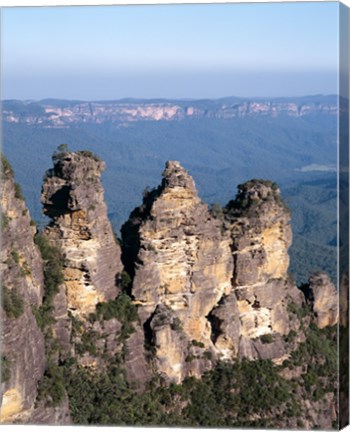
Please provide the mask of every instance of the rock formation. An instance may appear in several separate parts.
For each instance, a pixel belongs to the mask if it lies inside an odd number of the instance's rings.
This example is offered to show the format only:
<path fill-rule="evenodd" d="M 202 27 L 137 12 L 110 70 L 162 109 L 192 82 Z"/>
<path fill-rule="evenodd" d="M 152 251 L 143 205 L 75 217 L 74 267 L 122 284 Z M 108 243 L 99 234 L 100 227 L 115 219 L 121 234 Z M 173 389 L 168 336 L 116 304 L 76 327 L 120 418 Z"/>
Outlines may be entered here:
<path fill-rule="evenodd" d="M 185 376 L 187 367 L 185 360 L 190 355 L 188 347 L 192 341 L 203 348 L 202 351 L 214 349 L 211 339 L 211 328 L 207 316 L 225 292 L 230 290 L 232 271 L 232 258 L 229 246 L 229 238 L 221 235 L 221 223 L 211 218 L 207 206 L 200 201 L 193 180 L 178 162 L 170 161 L 166 165 L 161 186 L 145 195 L 142 206 L 133 212 L 129 221 L 122 229 L 126 260 L 131 261 L 133 266 L 130 271 L 134 276 L 131 294 L 139 305 L 141 319 L 153 336 L 156 346 L 157 367 L 168 377 L 180 382 Z M 199 375 L 201 368 L 199 364 L 192 372 Z M 135 250 L 135 241 L 138 246 Z"/>
<path fill-rule="evenodd" d="M 231 233 L 231 246 L 234 264 L 231 292 L 212 313 L 215 330 L 216 345 L 226 352 L 231 351 L 235 356 L 246 357 L 251 359 L 262 358 L 281 359 L 286 353 L 282 336 L 286 335 L 292 330 L 298 330 L 298 324 L 288 313 L 288 304 L 294 302 L 300 306 L 303 300 L 302 295 L 288 275 L 289 258 L 288 251 L 292 238 L 290 223 L 290 215 L 281 198 L 279 189 L 272 182 L 261 180 L 252 180 L 238 187 L 238 193 L 236 199 L 228 204 L 225 209 L 226 227 Z"/>
<path fill-rule="evenodd" d="M 309 279 L 308 289 L 306 291 L 306 296 L 314 315 L 315 322 L 319 328 L 336 325 L 338 321 L 338 304 L 336 288 L 329 278 L 327 274 L 319 272 L 312 275 Z"/>
<path fill-rule="evenodd" d="M 281 366 L 275 373 L 292 383 L 301 402 L 299 408 L 306 419 L 302 425 L 308 428 L 318 425 L 329 429 L 336 417 L 334 392 L 326 374 L 336 375 L 331 360 L 325 360 L 331 349 L 330 340 L 320 360 L 314 339 L 311 348 L 307 345 L 308 325 L 312 319 L 320 329 L 336 324 L 338 320 L 337 292 L 329 278 L 320 272 L 312 276 L 307 286 L 299 290 L 288 273 L 288 249 L 292 240 L 289 212 L 282 201 L 278 187 L 267 180 L 252 180 L 239 186 L 237 197 L 223 209 L 210 209 L 200 200 L 193 179 L 177 161 L 167 161 L 160 187 L 144 192 L 143 204 L 134 210 L 122 228 L 122 247 L 116 242 L 107 214 L 100 177 L 104 164 L 89 151 L 71 152 L 63 147 L 54 156 L 54 167 L 46 173 L 42 193 L 44 211 L 52 220 L 39 237 L 63 257 L 55 288 L 48 305 L 47 259 L 43 260 L 33 240 L 35 230 L 7 162 L 3 159 L 1 208 L 2 214 L 2 281 L 3 285 L 2 344 L 2 389 L 1 422 L 64 424 L 70 422 L 69 390 L 64 381 L 75 382 L 86 392 L 86 380 L 102 379 L 102 388 L 112 392 L 104 408 L 108 411 L 122 388 L 129 399 L 131 389 L 140 394 L 147 393 L 158 378 L 162 389 L 169 383 L 181 384 L 186 377 L 199 377 L 219 365 L 235 363 L 237 367 L 250 361 L 269 359 Z M 273 418 L 291 408 L 279 403 L 275 411 L 258 413 L 256 419 Z M 181 410 L 191 402 L 182 400 L 174 385 L 176 408 Z M 297 416 L 293 417 L 276 425 L 297 427 Z M 271 362 L 259 362 L 263 374 L 274 367 Z M 322 375 L 322 383 L 315 383 L 315 369 Z M 308 359 L 310 365 L 302 363 L 302 356 Z M 44 397 L 39 399 L 40 389 L 44 388 Z M 56 404 L 50 392 L 56 393 Z M 316 414 L 324 411 L 319 421 Z"/>
<path fill-rule="evenodd" d="M 145 194 L 142 206 L 136 209 L 122 229 L 126 261 L 133 276 L 132 294 L 139 307 L 141 318 L 156 348 L 157 369 L 170 379 L 179 382 L 187 375 L 200 375 L 208 366 L 208 360 L 222 359 L 231 360 L 237 357 L 282 359 L 286 354 L 286 348 L 282 338 L 292 330 L 297 331 L 299 323 L 292 317 L 288 318 L 288 303 L 295 302 L 300 306 L 303 300 L 302 295 L 288 276 L 288 248 L 291 242 L 290 216 L 280 197 L 279 189 L 269 181 L 252 181 L 240 186 L 236 200 L 229 203 L 225 211 L 226 219 L 214 218 L 210 213 L 207 206 L 200 201 L 193 180 L 178 162 L 167 162 L 161 186 Z"/>
<path fill-rule="evenodd" d="M 120 259 L 120 248 L 114 239 L 112 228 L 107 216 L 106 206 L 103 197 L 103 190 L 100 180 L 101 173 L 104 168 L 104 163 L 91 153 L 86 151 L 74 152 L 63 151 L 54 156 L 54 168 L 47 171 L 42 191 L 42 201 L 45 213 L 52 220 L 45 232 L 52 242 L 60 247 L 66 260 L 65 277 L 65 282 L 68 310 L 79 317 L 95 311 L 96 304 L 116 297 L 119 292 L 116 286 L 117 279 L 122 270 L 122 265 Z"/>
<path fill-rule="evenodd" d="M 12 170 L 4 157 L 2 161 L 1 186 L 2 249 L 1 269 L 2 281 L 2 332 L 1 349 L 2 359 L 1 370 L 2 374 L 1 391 L 2 396 L 1 407 L 1 422 L 5 423 L 14 421 L 27 422 L 34 408 L 34 404 L 37 394 L 37 385 L 44 372 L 45 364 L 45 351 L 43 335 L 38 327 L 32 311 L 32 307 L 37 308 L 41 305 L 43 290 L 43 274 L 41 257 L 34 243 L 33 239 L 36 229 L 32 226 L 30 216 L 24 202 L 18 185 L 14 182 Z"/>

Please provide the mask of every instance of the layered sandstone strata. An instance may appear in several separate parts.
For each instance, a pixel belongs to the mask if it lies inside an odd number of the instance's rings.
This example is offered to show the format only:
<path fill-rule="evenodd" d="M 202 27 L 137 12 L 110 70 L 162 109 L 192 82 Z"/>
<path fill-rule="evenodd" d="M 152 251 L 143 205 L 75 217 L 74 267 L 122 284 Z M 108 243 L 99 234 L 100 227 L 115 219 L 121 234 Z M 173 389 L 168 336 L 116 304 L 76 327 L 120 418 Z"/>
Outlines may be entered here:
<path fill-rule="evenodd" d="M 83 316 L 94 311 L 96 304 L 116 297 L 119 291 L 116 285 L 122 266 L 120 258 L 120 248 L 115 240 L 111 225 L 107 217 L 107 211 L 103 196 L 103 189 L 100 177 L 105 164 L 94 155 L 88 151 L 76 152 L 63 151 L 53 156 L 54 168 L 47 171 L 42 190 L 42 201 L 45 214 L 51 218 L 51 222 L 44 232 L 52 243 L 59 246 L 66 260 L 64 275 L 68 310 L 75 315 Z"/>
<path fill-rule="evenodd" d="M 231 246 L 234 263 L 234 270 L 232 280 L 232 291 L 213 312 L 213 320 L 216 333 L 216 345 L 226 352 L 227 358 L 230 352 L 237 356 L 253 359 L 262 358 L 280 359 L 287 353 L 283 338 L 292 330 L 297 331 L 299 325 L 287 309 L 292 304 L 299 308 L 303 300 L 302 295 L 288 275 L 289 258 L 288 251 L 292 238 L 289 210 L 285 206 L 281 198 L 279 189 L 274 183 L 262 180 L 253 180 L 239 186 L 236 199 L 228 204 L 225 210 L 226 218 L 226 227 L 231 233 Z"/>
<path fill-rule="evenodd" d="M 151 333 L 156 347 L 157 368 L 162 373 L 178 381 L 183 378 L 187 366 L 185 360 L 189 355 L 189 345 L 201 346 L 203 350 L 214 350 L 211 338 L 211 326 L 207 316 L 225 292 L 229 292 L 231 287 L 232 267 L 232 257 L 229 245 L 229 238 L 222 235 L 220 222 L 211 217 L 207 206 L 199 199 L 194 182 L 185 169 L 175 160 L 166 163 L 162 184 L 156 189 L 145 194 L 143 204 L 133 212 L 130 219 L 122 229 L 126 260 L 132 263 L 129 270 L 133 277 L 132 295 L 139 306 L 141 319 Z"/>

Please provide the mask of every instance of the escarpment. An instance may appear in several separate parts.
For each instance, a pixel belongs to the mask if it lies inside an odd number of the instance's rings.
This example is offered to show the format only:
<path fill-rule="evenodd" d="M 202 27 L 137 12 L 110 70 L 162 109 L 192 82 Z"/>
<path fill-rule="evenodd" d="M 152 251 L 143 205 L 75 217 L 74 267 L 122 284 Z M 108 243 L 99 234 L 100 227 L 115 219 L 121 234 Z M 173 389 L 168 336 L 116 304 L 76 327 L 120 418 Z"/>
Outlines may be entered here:
<path fill-rule="evenodd" d="M 120 247 L 115 241 L 111 225 L 107 217 L 107 211 L 103 196 L 103 190 L 100 179 L 101 174 L 105 164 L 89 152 L 73 152 L 63 151 L 54 155 L 54 167 L 46 172 L 42 193 L 43 212 L 52 219 L 45 232 L 50 241 L 59 246 L 65 258 L 64 281 L 66 290 L 68 310 L 76 316 L 83 316 L 94 311 L 97 303 L 115 298 L 119 291 L 116 285 L 117 279 L 122 270 L 122 265 L 120 259 Z"/>
<path fill-rule="evenodd" d="M 43 278 L 42 259 L 33 239 L 36 230 L 32 223 L 18 184 L 14 182 L 12 169 L 6 159 L 2 156 L 1 189 L 1 222 L 2 226 L 1 259 L 2 304 L 1 367 L 1 413 L 0 417 L 2 423 L 29 421 L 34 409 L 34 405 L 37 395 L 37 386 L 44 373 L 45 367 L 45 354 L 44 337 L 38 326 L 32 311 L 41 305 L 43 292 Z"/>

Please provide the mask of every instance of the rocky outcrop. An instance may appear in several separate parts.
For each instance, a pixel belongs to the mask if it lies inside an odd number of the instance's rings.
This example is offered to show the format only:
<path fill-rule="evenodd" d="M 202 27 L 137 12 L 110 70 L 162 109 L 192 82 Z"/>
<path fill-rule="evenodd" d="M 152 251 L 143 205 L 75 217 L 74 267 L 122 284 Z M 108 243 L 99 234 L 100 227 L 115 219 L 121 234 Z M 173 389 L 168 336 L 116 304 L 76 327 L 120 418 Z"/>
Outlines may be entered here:
<path fill-rule="evenodd" d="M 116 297 L 119 291 L 116 285 L 117 279 L 122 270 L 122 265 L 120 259 L 120 248 L 115 239 L 107 214 L 100 177 L 105 164 L 90 152 L 69 152 L 64 149 L 54 155 L 54 168 L 47 171 L 42 191 L 42 201 L 45 214 L 51 218 L 51 224 L 44 230 L 52 243 L 59 246 L 66 260 L 64 275 L 68 310 L 74 314 L 81 317 L 94 312 L 96 304 Z"/>
<path fill-rule="evenodd" d="M 1 386 L 1 423 L 18 422 L 24 423 L 30 420 L 34 408 L 38 383 L 43 375 L 45 367 L 45 356 L 44 337 L 38 326 L 32 311 L 40 306 L 43 293 L 43 272 L 41 256 L 33 240 L 36 230 L 22 197 L 19 186 L 14 182 L 12 170 L 6 159 L 2 157 L 1 190 L 1 205 L 2 239 L 1 250 L 2 300 L 1 319 L 2 323 L 1 342 L 1 371 L 2 375 Z"/>
<path fill-rule="evenodd" d="M 155 341 L 157 366 L 160 372 L 177 381 L 183 379 L 186 370 L 184 360 L 188 355 L 188 343 L 193 340 L 202 346 L 204 351 L 214 349 L 211 337 L 211 327 L 207 316 L 225 292 L 230 292 L 232 272 L 232 257 L 229 245 L 229 238 L 222 235 L 220 222 L 212 218 L 206 205 L 199 199 L 194 182 L 187 172 L 178 162 L 170 161 L 166 165 L 161 186 L 145 194 L 143 204 L 132 213 L 130 219 L 122 228 L 123 241 L 125 249 L 124 260 L 129 264 L 129 271 L 133 276 L 132 295 L 139 306 L 141 321 L 149 327 Z M 160 327 L 160 317 L 164 317 L 165 309 L 170 315 Z M 175 320 L 179 322 L 180 329 L 171 329 Z M 200 368 L 193 374 L 200 374 Z"/>
<path fill-rule="evenodd" d="M 171 161 L 166 164 L 162 184 L 157 188 L 145 194 L 142 206 L 136 209 L 122 229 L 124 248 L 124 259 L 133 277 L 132 294 L 139 308 L 141 318 L 151 342 L 155 347 L 156 369 L 169 379 L 178 382 L 188 375 L 201 375 L 208 367 L 208 359 L 214 362 L 218 359 L 231 360 L 238 357 L 269 359 L 281 361 L 288 356 L 288 350 L 283 338 L 292 330 L 298 333 L 300 323 L 288 309 L 291 304 L 300 307 L 304 298 L 288 275 L 289 258 L 288 251 L 291 241 L 290 215 L 281 198 L 279 189 L 270 181 L 254 180 L 241 185 L 236 199 L 228 204 L 224 212 L 225 218 L 215 218 L 199 199 L 194 182 L 187 172 L 178 162 Z"/>
<path fill-rule="evenodd" d="M 234 264 L 231 292 L 212 313 L 212 321 L 214 326 L 216 345 L 226 353 L 226 357 L 238 356 L 253 359 L 258 358 L 280 360 L 287 352 L 282 336 L 286 335 L 292 330 L 297 331 L 299 324 L 288 312 L 288 304 L 293 303 L 300 306 L 303 300 L 302 296 L 287 273 L 289 264 L 288 249 L 291 243 L 292 235 L 290 224 L 290 213 L 282 201 L 278 187 L 272 182 L 261 180 L 252 180 L 238 187 L 238 193 L 236 199 L 228 204 L 225 210 L 226 228 L 231 234 L 231 246 Z"/>
<path fill-rule="evenodd" d="M 306 290 L 306 298 L 313 312 L 316 325 L 320 328 L 336 325 L 338 321 L 338 303 L 337 290 L 326 273 L 319 272 L 312 275 L 309 279 L 308 287 Z"/>

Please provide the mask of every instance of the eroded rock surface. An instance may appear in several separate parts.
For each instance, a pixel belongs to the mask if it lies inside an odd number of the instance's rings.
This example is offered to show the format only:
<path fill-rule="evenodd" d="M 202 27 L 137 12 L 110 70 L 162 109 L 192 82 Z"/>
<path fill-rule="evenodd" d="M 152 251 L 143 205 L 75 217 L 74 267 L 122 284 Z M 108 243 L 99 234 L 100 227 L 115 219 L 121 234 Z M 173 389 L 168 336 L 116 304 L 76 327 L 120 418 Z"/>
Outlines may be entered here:
<path fill-rule="evenodd" d="M 313 274 L 309 279 L 309 286 L 306 294 L 315 317 L 315 321 L 318 327 L 322 328 L 335 325 L 338 321 L 338 302 L 336 289 L 327 274 L 320 272 Z"/>
<path fill-rule="evenodd" d="M 234 263 L 231 294 L 213 311 L 214 325 L 216 321 L 217 345 L 226 352 L 251 359 L 260 358 L 268 358 L 279 360 L 286 352 L 282 337 L 292 330 L 298 330 L 298 323 L 289 316 L 288 305 L 292 302 L 300 306 L 304 298 L 288 275 L 289 258 L 288 251 L 292 238 L 290 223 L 290 215 L 281 198 L 279 189 L 274 183 L 263 180 L 253 180 L 239 186 L 236 199 L 228 204 L 225 210 L 226 227 L 231 233 L 231 246 Z"/>
<path fill-rule="evenodd" d="M 22 197 L 18 186 L 14 182 L 12 170 L 7 161 L 3 158 L 2 162 L 1 185 L 1 214 L 2 218 L 1 271 L 2 278 L 1 349 L 2 360 L 1 365 L 2 378 L 1 387 L 1 423 L 7 423 L 16 421 L 24 423 L 29 420 L 34 408 L 35 400 L 37 396 L 37 385 L 44 372 L 45 366 L 45 355 L 44 338 L 36 322 L 32 309 L 40 307 L 43 291 L 43 273 L 41 257 L 33 239 L 36 230 Z"/>
<path fill-rule="evenodd" d="M 122 229 L 123 239 L 125 246 L 125 260 L 131 264 L 129 271 L 134 277 L 132 289 L 132 294 L 139 306 L 141 320 L 144 324 L 160 308 L 166 308 L 181 325 L 182 338 L 168 326 L 155 325 L 155 316 L 151 325 L 156 343 L 156 355 L 159 371 L 175 379 L 183 378 L 188 341 L 194 340 L 203 345 L 203 349 L 212 349 L 211 326 L 207 316 L 225 292 L 230 292 L 232 272 L 232 257 L 229 245 L 229 238 L 222 235 L 220 222 L 212 218 L 206 205 L 199 199 L 194 182 L 185 169 L 177 161 L 170 161 L 166 165 L 161 186 L 147 194 L 144 198 L 143 205 L 133 212 L 130 219 Z"/>
<path fill-rule="evenodd" d="M 66 260 L 65 276 L 65 283 L 68 309 L 74 314 L 80 316 L 93 312 L 97 303 L 115 298 L 119 291 L 116 286 L 117 275 L 122 271 L 122 265 L 120 259 L 120 247 L 115 241 L 111 225 L 107 217 L 107 211 L 103 196 L 103 188 L 99 179 L 105 164 L 89 152 L 72 152 L 64 151 L 54 156 L 54 168 L 47 171 L 42 191 L 42 201 L 45 214 L 50 217 L 52 221 L 45 231 L 52 243 L 60 247 Z"/>

